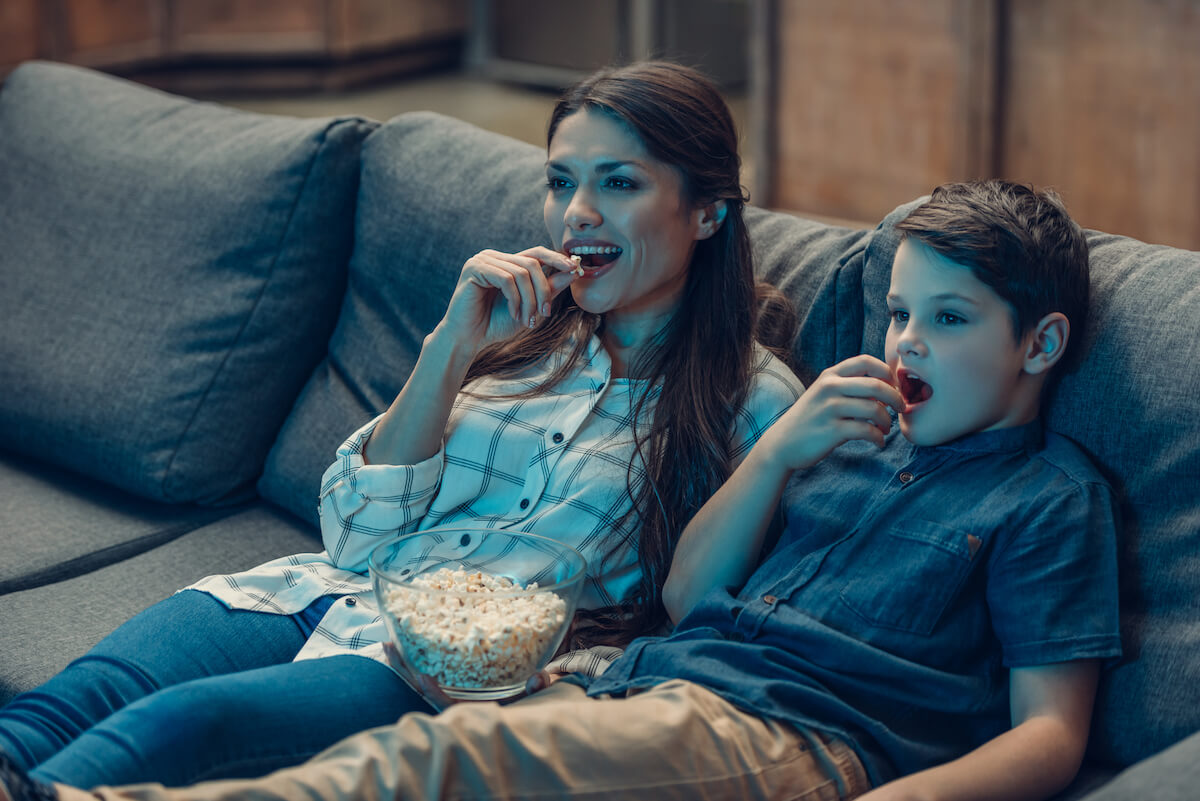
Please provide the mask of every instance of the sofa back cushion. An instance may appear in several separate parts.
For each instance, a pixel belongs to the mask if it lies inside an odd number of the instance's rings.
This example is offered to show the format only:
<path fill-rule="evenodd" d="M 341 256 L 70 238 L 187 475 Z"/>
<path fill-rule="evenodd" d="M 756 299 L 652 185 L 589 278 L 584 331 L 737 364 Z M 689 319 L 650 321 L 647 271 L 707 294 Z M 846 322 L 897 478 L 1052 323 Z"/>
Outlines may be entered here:
<path fill-rule="evenodd" d="M 252 114 L 179 98 L 80 68 L 30 61 L 9 75 L 0 94 L 0 328 L 0 446 L 83 472 L 151 499 L 221 503 L 251 494 L 270 445 L 308 375 L 323 354 L 340 302 L 351 244 L 360 144 L 375 124 L 357 119 L 295 119 Z"/>
<path fill-rule="evenodd" d="M 1090 320 L 1082 341 L 1085 356 L 1074 372 L 1064 375 L 1048 404 L 1047 427 L 1075 440 L 1093 457 L 1121 498 L 1120 567 L 1123 659 L 1103 676 L 1095 714 L 1091 747 L 1092 757 L 1117 764 L 1132 764 L 1200 729 L 1200 621 L 1195 613 L 1200 590 L 1200 334 L 1200 253 L 1147 244 L 1128 238 L 1088 230 L 1092 282 Z M 892 258 L 901 238 L 893 226 L 921 201 L 917 200 L 893 211 L 871 238 L 863 271 L 864 350 L 882 356 L 888 319 L 885 304 Z"/>
<path fill-rule="evenodd" d="M 518 250 L 550 242 L 541 214 L 545 193 L 544 150 L 432 112 L 413 112 L 388 121 L 369 137 L 363 149 L 355 245 L 342 312 L 326 358 L 311 377 L 271 452 L 259 489 L 262 495 L 306 519 L 316 521 L 316 500 L 321 474 L 333 460 L 334 451 L 353 430 L 388 407 L 414 365 L 424 337 L 441 318 L 464 261 L 482 249 Z M 797 344 L 797 357 L 819 371 L 835 352 L 839 335 L 855 349 L 861 340 L 861 295 L 859 282 L 865 233 L 751 208 L 747 213 L 760 273 L 782 287 L 805 313 L 806 327 L 812 331 Z"/>

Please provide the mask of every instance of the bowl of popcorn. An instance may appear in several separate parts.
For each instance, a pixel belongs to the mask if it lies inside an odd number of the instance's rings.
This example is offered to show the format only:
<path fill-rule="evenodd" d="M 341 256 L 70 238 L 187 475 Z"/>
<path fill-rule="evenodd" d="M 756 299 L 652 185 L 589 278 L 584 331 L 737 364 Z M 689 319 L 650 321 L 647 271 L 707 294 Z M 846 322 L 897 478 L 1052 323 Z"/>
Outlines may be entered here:
<path fill-rule="evenodd" d="M 585 577 L 586 560 L 576 549 L 540 535 L 503 530 L 456 528 L 431 530 L 409 535 L 375 548 L 368 561 L 375 596 L 395 647 L 410 668 L 433 678 L 448 696 L 462 700 L 496 700 L 522 693 L 527 680 L 544 667 L 555 654 L 572 620 Z"/>

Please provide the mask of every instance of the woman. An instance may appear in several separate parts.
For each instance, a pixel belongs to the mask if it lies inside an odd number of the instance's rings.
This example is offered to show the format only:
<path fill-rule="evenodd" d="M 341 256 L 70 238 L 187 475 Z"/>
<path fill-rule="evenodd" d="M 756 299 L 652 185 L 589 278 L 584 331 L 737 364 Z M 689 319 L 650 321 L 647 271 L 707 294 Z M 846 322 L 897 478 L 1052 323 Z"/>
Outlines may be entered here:
<path fill-rule="evenodd" d="M 662 62 L 599 73 L 567 92 L 549 123 L 545 220 L 554 248 L 536 247 L 514 254 L 484 251 L 466 262 L 443 319 L 426 339 L 412 375 L 388 410 L 349 439 L 324 477 L 320 505 L 325 553 L 291 556 L 232 577 L 210 577 L 133 618 L 57 677 L 0 710 L 0 748 L 35 779 L 83 787 L 144 781 L 184 784 L 206 779 L 257 775 L 303 760 L 343 737 L 430 706 L 389 668 L 365 570 L 368 552 L 388 538 L 441 526 L 511 527 L 556 537 L 584 551 L 590 571 L 572 646 L 621 645 L 664 621 L 660 590 L 678 533 L 772 421 L 794 401 L 802 387 L 780 360 L 755 343 L 756 328 L 784 332 L 767 345 L 786 350 L 795 324 L 759 319 L 732 120 L 714 87 L 694 71 Z M 553 668 L 597 670 L 607 652 L 564 656 Z"/>

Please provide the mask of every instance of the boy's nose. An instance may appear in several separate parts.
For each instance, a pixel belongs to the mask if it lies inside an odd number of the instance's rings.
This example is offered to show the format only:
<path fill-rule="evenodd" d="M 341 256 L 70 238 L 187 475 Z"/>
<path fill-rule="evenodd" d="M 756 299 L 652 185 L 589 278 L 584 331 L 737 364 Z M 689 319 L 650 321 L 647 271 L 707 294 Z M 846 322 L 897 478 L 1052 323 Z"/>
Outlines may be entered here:
<path fill-rule="evenodd" d="M 927 355 L 928 349 L 924 342 L 919 335 L 910 329 L 906 330 L 897 340 L 896 347 L 898 355 L 921 357 Z"/>

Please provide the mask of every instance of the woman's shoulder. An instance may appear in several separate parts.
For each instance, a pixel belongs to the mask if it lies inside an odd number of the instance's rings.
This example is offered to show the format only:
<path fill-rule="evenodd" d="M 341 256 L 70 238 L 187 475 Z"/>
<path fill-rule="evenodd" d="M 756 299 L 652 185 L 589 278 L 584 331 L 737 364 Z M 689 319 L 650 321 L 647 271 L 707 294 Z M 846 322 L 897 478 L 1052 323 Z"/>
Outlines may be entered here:
<path fill-rule="evenodd" d="M 804 390 L 803 383 L 787 365 L 768 349 L 755 341 L 752 362 L 750 398 L 760 395 L 771 397 L 777 396 L 787 398 L 788 406 L 799 398 Z"/>

